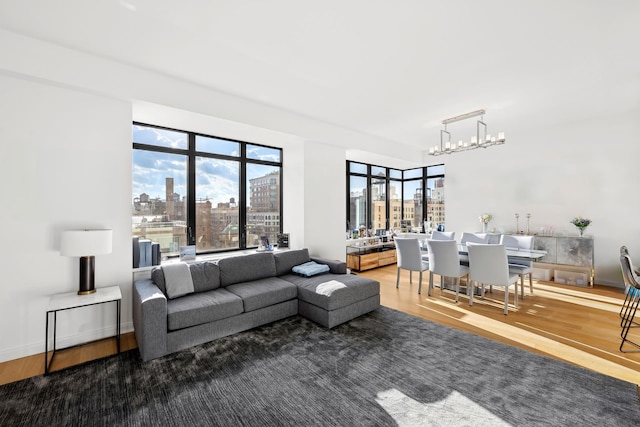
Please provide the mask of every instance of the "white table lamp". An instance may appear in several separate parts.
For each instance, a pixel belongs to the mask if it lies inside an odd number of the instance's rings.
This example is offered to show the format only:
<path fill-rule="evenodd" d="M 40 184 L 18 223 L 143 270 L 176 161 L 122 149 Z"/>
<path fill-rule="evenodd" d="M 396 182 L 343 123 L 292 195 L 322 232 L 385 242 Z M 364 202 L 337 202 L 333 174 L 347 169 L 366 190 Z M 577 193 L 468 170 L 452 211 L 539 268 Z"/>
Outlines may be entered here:
<path fill-rule="evenodd" d="M 95 255 L 111 253 L 112 247 L 112 230 L 108 229 L 100 229 L 96 230 L 67 230 L 62 232 L 61 237 L 60 253 L 64 256 L 76 256 L 80 257 L 80 280 L 78 294 L 83 295 L 91 294 L 95 292 L 94 280 L 95 262 Z"/>

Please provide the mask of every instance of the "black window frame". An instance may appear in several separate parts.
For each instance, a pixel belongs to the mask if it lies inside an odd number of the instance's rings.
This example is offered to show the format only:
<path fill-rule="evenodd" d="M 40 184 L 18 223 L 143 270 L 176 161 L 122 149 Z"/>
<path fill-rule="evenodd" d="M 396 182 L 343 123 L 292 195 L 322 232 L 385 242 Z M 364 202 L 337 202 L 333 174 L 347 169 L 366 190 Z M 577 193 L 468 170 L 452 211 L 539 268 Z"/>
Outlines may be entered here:
<path fill-rule="evenodd" d="M 378 165 L 355 161 L 346 160 L 346 220 L 347 232 L 352 233 L 354 225 L 350 224 L 351 214 L 351 199 L 350 176 L 356 176 L 366 178 L 367 185 L 366 190 L 367 197 L 366 204 L 366 209 L 367 229 L 372 229 L 373 224 L 372 199 L 372 179 L 380 176 L 372 174 L 372 168 L 386 168 L 386 229 L 389 229 L 391 219 L 389 191 L 390 193 L 390 181 L 401 182 L 402 200 L 400 210 L 401 220 L 405 220 L 405 201 L 404 194 L 405 182 L 420 180 L 422 185 L 422 216 L 423 220 L 427 218 L 428 210 L 428 198 L 427 193 L 432 193 L 428 190 L 427 183 L 431 179 L 445 178 L 444 163 L 402 170 Z M 351 172 L 351 164 L 366 165 L 366 172 Z M 405 178 L 405 172 L 411 171 L 421 169 L 421 176 Z M 402 176 L 400 179 L 392 177 L 391 170 L 402 171 Z"/>
<path fill-rule="evenodd" d="M 254 142 L 245 141 L 197 132 L 141 122 L 133 121 L 132 126 L 140 126 L 162 130 L 179 132 L 187 135 L 188 145 L 187 149 L 165 147 L 132 141 L 132 149 L 172 154 L 185 155 L 187 159 L 187 204 L 186 209 L 187 223 L 186 228 L 187 234 L 186 239 L 187 245 L 196 245 L 196 239 L 195 232 L 196 228 L 196 158 L 205 157 L 238 162 L 240 167 L 239 176 L 238 212 L 239 244 L 237 248 L 228 248 L 204 250 L 198 251 L 198 255 L 239 251 L 259 247 L 255 245 L 247 245 L 247 223 L 248 215 L 247 208 L 248 204 L 247 195 L 247 164 L 254 164 L 278 167 L 280 175 L 279 208 L 279 226 L 278 235 L 283 233 L 283 201 L 284 149 Z M 239 156 L 231 156 L 200 151 L 196 151 L 196 140 L 198 136 L 228 141 L 239 144 L 240 152 Z M 247 145 L 271 149 L 279 152 L 279 162 L 275 162 L 247 157 Z M 177 254 L 169 257 L 177 257 Z"/>

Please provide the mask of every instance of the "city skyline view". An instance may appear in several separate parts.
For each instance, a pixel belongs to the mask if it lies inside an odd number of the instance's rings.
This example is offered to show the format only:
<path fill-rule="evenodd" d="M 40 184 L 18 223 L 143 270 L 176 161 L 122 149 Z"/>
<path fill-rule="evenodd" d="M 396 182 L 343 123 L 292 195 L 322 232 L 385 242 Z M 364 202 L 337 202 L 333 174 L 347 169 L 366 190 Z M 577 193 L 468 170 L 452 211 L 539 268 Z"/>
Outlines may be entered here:
<path fill-rule="evenodd" d="M 281 187 L 280 178 L 282 153 L 280 149 L 201 135 L 189 132 L 165 129 L 147 125 L 133 124 L 132 135 L 134 147 L 132 158 L 132 190 L 131 199 L 133 235 L 159 243 L 162 256 L 177 254 L 181 246 L 195 244 L 197 253 L 215 250 L 223 250 L 257 245 L 262 236 L 275 240 L 280 231 Z M 194 180 L 189 182 L 189 168 L 193 168 Z M 246 194 L 240 195 L 243 178 Z"/>
<path fill-rule="evenodd" d="M 182 199 L 187 193 L 187 154 L 175 154 L 142 150 L 133 150 L 133 178 L 131 201 L 145 193 L 152 199 L 165 199 L 165 178 L 172 178 L 174 182 L 174 190 Z M 197 200 L 210 200 L 214 203 L 229 202 L 232 198 L 239 202 L 240 165 L 239 160 L 228 160 L 201 156 L 197 158 L 196 172 Z M 154 128 L 146 126 L 133 125 L 133 142 L 162 147 L 185 150 L 188 148 L 187 134 L 183 132 Z M 239 158 L 239 142 L 200 136 L 197 139 L 197 148 L 205 152 Z M 267 147 L 247 145 L 247 157 L 258 160 L 279 161 L 279 154 Z M 259 164 L 247 163 L 247 181 L 280 169 Z M 247 203 L 249 193 L 247 188 Z"/>

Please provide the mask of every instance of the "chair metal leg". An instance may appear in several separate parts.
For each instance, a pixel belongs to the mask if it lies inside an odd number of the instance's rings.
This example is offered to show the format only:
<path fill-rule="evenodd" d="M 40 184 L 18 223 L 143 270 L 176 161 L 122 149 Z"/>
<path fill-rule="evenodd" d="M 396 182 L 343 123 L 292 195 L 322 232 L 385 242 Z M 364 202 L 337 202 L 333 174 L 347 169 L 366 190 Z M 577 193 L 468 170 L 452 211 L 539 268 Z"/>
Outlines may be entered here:
<path fill-rule="evenodd" d="M 412 270 L 408 270 L 410 271 L 410 284 L 412 284 Z"/>
<path fill-rule="evenodd" d="M 625 299 L 622 305 L 619 313 L 620 317 L 623 317 L 623 312 L 626 310 L 631 293 L 635 291 L 635 289 L 627 285 L 626 288 L 625 295 Z M 621 325 L 622 327 L 622 323 L 621 321 Z"/>
<path fill-rule="evenodd" d="M 398 267 L 397 271 L 397 275 L 396 288 L 400 287 L 399 286 L 400 271 L 400 267 Z"/>
<path fill-rule="evenodd" d="M 421 294 L 422 280 L 423 273 L 422 270 L 419 273 L 419 285 L 418 294 Z"/>
<path fill-rule="evenodd" d="M 632 314 L 633 306 L 636 299 L 640 299 L 640 292 L 634 288 L 630 288 L 624 303 L 623 304 L 623 308 L 621 312 L 621 321 L 620 326 L 622 327 L 629 319 L 634 325 L 639 326 L 640 324 L 634 321 Z"/>
<path fill-rule="evenodd" d="M 628 290 L 620 312 L 621 321 L 620 325 L 622 328 L 630 314 L 632 310 L 632 306 L 635 298 L 640 298 L 640 292 L 636 288 L 630 287 Z M 640 324 L 632 319 L 631 320 L 635 327 L 640 325 Z"/>
<path fill-rule="evenodd" d="M 628 315 L 624 319 L 624 323 L 622 329 L 621 335 L 622 339 L 619 350 L 622 352 L 640 352 L 640 344 L 632 341 L 627 338 L 630 329 L 634 323 L 634 319 L 640 302 L 640 297 L 636 292 L 634 296 L 631 297 L 631 302 L 629 305 L 630 310 Z M 637 350 L 623 350 L 624 343 L 629 343 L 639 349 Z"/>
<path fill-rule="evenodd" d="M 629 287 L 625 293 L 625 299 L 622 305 L 620 310 L 619 315 L 622 319 L 623 316 L 624 318 L 623 313 L 626 310 L 627 306 L 630 296 L 630 292 L 632 292 L 632 289 L 630 288 Z M 621 325 L 622 327 L 622 323 L 621 321 Z"/>
<path fill-rule="evenodd" d="M 468 281 L 468 286 L 467 290 L 469 297 L 469 306 L 472 306 L 473 304 L 473 296 L 475 292 L 475 284 L 473 281 L 469 280 Z"/>
<path fill-rule="evenodd" d="M 533 291 L 532 276 L 532 272 L 529 272 L 528 276 L 529 276 L 530 293 L 532 295 L 533 295 Z"/>
<path fill-rule="evenodd" d="M 428 296 L 431 296 L 431 291 L 433 287 L 433 272 L 429 271 L 429 279 L 428 292 Z"/>
<path fill-rule="evenodd" d="M 640 299 L 640 293 L 634 292 L 631 293 L 626 305 L 624 313 L 623 313 L 620 325 L 622 328 L 621 333 L 621 337 L 625 332 L 625 331 L 632 327 L 639 327 L 640 324 L 634 320 L 635 315 L 634 306 L 638 306 Z"/>
<path fill-rule="evenodd" d="M 459 276 L 456 280 L 456 293 L 455 302 L 458 303 L 459 299 L 459 292 L 460 280 Z"/>
<path fill-rule="evenodd" d="M 521 296 L 523 300 L 525 298 L 524 291 L 524 274 L 520 274 L 520 280 Z M 517 295 L 517 284 L 516 282 L 515 291 Z"/>

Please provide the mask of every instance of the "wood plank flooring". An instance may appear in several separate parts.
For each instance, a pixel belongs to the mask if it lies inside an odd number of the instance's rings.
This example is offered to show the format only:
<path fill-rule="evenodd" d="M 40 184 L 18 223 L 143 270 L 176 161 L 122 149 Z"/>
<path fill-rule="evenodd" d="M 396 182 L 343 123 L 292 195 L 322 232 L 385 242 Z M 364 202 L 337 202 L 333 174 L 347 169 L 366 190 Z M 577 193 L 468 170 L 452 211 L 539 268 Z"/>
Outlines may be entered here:
<path fill-rule="evenodd" d="M 507 317 L 502 312 L 503 292 L 496 289 L 483 300 L 474 297 L 474 305 L 470 308 L 467 297 L 461 294 L 459 303 L 454 303 L 454 292 L 435 289 L 431 297 L 427 296 L 428 273 L 423 276 L 423 294 L 418 296 L 418 273 L 413 273 L 413 284 L 409 283 L 408 271 L 402 271 L 399 289 L 395 287 L 397 269 L 395 264 L 357 274 L 380 281 L 382 305 L 439 323 L 542 354 L 640 385 L 640 353 L 623 353 L 618 350 L 620 343 L 620 325 L 619 310 L 624 298 L 623 290 L 597 285 L 593 288 L 587 288 L 534 281 L 534 295 L 529 295 L 528 283 L 525 283 L 525 300 L 520 299 L 518 309 L 513 308 L 513 300 Z M 57 354 L 51 369 L 56 370 L 116 353 L 116 340 L 111 338 L 68 349 Z M 44 373 L 44 354 L 40 354 L 0 363 L 0 385 L 34 376 Z M 122 335 L 121 347 L 123 351 L 137 346 L 133 332 Z M 633 341 L 640 342 L 640 328 L 632 329 Z"/>
<path fill-rule="evenodd" d="M 395 287 L 397 267 L 393 265 L 363 272 L 357 274 L 380 281 L 382 305 L 442 324 L 564 361 L 640 385 L 640 353 L 623 353 L 619 351 L 621 330 L 619 312 L 624 299 L 624 289 L 595 285 L 592 289 L 533 280 L 534 294 L 530 296 L 528 283 L 525 279 L 525 299 L 519 299 L 519 306 L 516 310 L 511 297 L 509 315 L 503 315 L 504 292 L 496 288 L 482 300 L 474 296 L 474 306 L 468 306 L 468 298 L 463 294 L 455 304 L 455 293 L 437 288 L 427 297 L 428 271 L 423 276 L 422 294 L 418 295 L 418 273 L 413 273 L 413 283 L 409 284 L 409 271 L 401 270 L 399 289 Z M 636 342 L 640 342 L 640 328 L 631 329 L 630 338 Z M 633 349 L 632 346 L 625 345 L 626 349 Z"/>
<path fill-rule="evenodd" d="M 58 351 L 50 367 L 50 372 L 56 371 L 71 366 L 108 356 L 113 355 L 117 353 L 117 343 L 115 338 L 108 338 Z M 0 363 L 0 385 L 39 375 L 44 374 L 44 353 L 39 354 L 5 362 Z M 134 332 L 121 334 L 121 351 L 126 351 L 137 347 Z"/>

